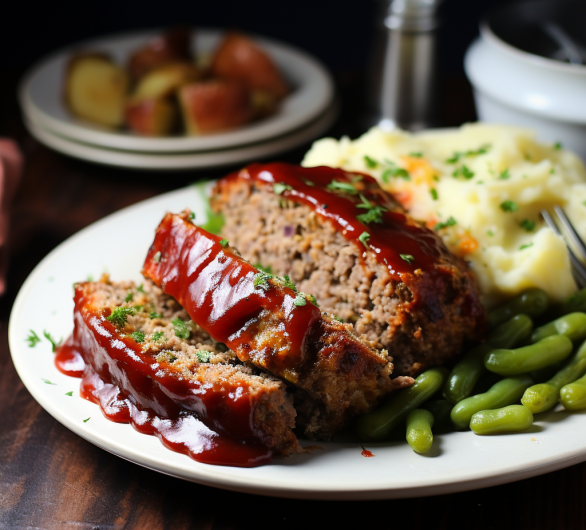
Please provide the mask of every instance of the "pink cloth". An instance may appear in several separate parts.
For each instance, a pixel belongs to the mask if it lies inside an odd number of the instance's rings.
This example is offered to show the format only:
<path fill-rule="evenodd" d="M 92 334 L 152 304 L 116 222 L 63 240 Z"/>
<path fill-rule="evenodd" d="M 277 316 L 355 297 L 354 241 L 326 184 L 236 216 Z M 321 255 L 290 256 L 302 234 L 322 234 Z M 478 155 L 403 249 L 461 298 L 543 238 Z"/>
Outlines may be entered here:
<path fill-rule="evenodd" d="M 6 287 L 6 275 L 8 264 L 8 252 L 7 245 L 9 232 L 10 210 L 11 204 L 21 177 L 23 166 L 23 157 L 16 143 L 12 140 L 0 138 L 0 295 L 4 294 Z"/>

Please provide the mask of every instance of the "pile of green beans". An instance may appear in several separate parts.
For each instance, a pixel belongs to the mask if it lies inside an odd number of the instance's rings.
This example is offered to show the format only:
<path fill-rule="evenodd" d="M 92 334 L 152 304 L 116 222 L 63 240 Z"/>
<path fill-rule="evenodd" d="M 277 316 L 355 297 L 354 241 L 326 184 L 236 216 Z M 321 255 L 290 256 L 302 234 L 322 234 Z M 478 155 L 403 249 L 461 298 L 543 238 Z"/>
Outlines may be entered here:
<path fill-rule="evenodd" d="M 416 453 L 426 453 L 433 445 L 433 434 L 468 428 L 479 435 L 526 431 L 533 425 L 533 415 L 550 409 L 560 402 L 567 410 L 586 410 L 586 288 L 578 292 L 561 305 L 551 308 L 547 295 L 539 289 L 528 289 L 502 306 L 488 313 L 490 331 L 487 341 L 468 352 L 449 372 L 444 368 L 434 368 L 422 373 L 411 387 L 399 391 L 383 406 L 357 420 L 355 430 L 362 441 L 385 441 L 404 428 L 407 441 Z M 533 330 L 533 319 L 540 319 L 541 325 Z"/>

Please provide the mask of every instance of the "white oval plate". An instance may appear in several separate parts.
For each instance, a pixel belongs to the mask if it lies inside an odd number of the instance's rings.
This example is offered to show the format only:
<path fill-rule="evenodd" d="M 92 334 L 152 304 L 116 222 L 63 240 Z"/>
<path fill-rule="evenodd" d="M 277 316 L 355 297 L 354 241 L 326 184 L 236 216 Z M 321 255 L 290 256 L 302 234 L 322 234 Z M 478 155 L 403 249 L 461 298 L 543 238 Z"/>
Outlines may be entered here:
<path fill-rule="evenodd" d="M 272 464 L 250 469 L 213 466 L 199 463 L 164 448 L 157 438 L 138 433 L 130 425 L 114 423 L 104 418 L 97 406 L 79 397 L 79 380 L 60 374 L 54 366 L 49 342 L 44 339 L 32 349 L 24 341 L 32 328 L 41 338 L 45 329 L 56 337 L 66 337 L 72 330 L 72 283 L 108 271 L 114 280 L 129 279 L 140 280 L 139 271 L 157 225 L 166 211 L 179 211 L 188 205 L 195 213 L 199 222 L 204 220 L 204 203 L 193 186 L 153 198 L 111 215 L 74 235 L 51 252 L 33 271 L 18 294 L 9 322 L 9 343 L 14 364 L 24 384 L 39 404 L 65 426 L 87 440 L 121 457 L 157 471 L 198 483 L 237 491 L 292 498 L 366 500 L 442 494 L 507 483 L 552 471 L 586 460 L 586 419 L 584 415 L 556 411 L 538 417 L 533 432 L 508 435 L 479 437 L 470 432 L 460 432 L 436 437 L 432 451 L 426 456 L 415 454 L 406 443 L 370 444 L 365 447 L 377 456 L 369 459 L 361 456 L 361 447 L 355 442 L 321 443 L 323 450 L 284 459 L 276 458 Z M 65 394 L 73 390 L 72 398 Z"/>
<path fill-rule="evenodd" d="M 76 142 L 56 134 L 30 119 L 25 119 L 25 124 L 28 130 L 36 139 L 55 150 L 76 158 L 106 165 L 146 170 L 178 170 L 195 169 L 228 166 L 271 156 L 288 150 L 315 139 L 322 135 L 333 123 L 338 113 L 338 107 L 335 103 L 322 115 L 302 128 L 283 136 L 257 144 L 237 147 L 230 149 L 204 152 L 184 153 L 159 153 L 149 154 L 137 152 L 114 150 Z"/>
<path fill-rule="evenodd" d="M 148 152 L 183 152 L 219 149 L 259 142 L 291 131 L 303 125 L 316 117 L 332 102 L 334 91 L 332 79 L 325 69 L 318 61 L 302 51 L 282 43 L 259 37 L 253 37 L 275 61 L 292 88 L 292 92 L 284 99 L 275 115 L 232 131 L 200 136 L 177 136 L 162 138 L 145 138 L 129 132 L 109 130 L 77 118 L 68 110 L 63 98 L 63 88 L 67 63 L 72 55 L 81 51 L 101 51 L 109 54 L 121 65 L 125 64 L 131 52 L 143 45 L 162 31 L 151 31 L 105 37 L 72 45 L 42 60 L 26 74 L 19 89 L 19 99 L 22 108 L 29 118 L 58 134 L 79 142 L 84 142 L 103 147 Z M 194 49 L 199 53 L 212 53 L 225 31 L 207 29 L 194 29 Z"/>

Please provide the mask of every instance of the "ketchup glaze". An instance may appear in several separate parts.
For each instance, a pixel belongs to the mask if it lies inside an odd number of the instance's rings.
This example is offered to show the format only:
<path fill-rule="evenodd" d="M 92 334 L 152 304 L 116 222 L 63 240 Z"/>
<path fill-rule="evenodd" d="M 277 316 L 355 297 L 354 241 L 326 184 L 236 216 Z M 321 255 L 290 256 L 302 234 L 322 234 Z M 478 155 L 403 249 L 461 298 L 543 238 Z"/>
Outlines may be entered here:
<path fill-rule="evenodd" d="M 245 383 L 232 383 L 225 381 L 204 384 L 185 378 L 170 366 L 164 366 L 149 355 L 142 353 L 141 348 L 133 339 L 120 334 L 114 325 L 106 320 L 111 310 L 98 310 L 84 292 L 84 283 L 75 285 L 74 333 L 56 352 L 55 363 L 58 369 L 67 375 L 82 376 L 81 396 L 98 404 L 106 417 L 114 422 L 131 423 L 138 432 L 157 436 L 168 449 L 189 455 L 196 461 L 212 464 L 245 467 L 251 467 L 269 463 L 273 452 L 261 444 L 252 420 L 253 409 Z"/>

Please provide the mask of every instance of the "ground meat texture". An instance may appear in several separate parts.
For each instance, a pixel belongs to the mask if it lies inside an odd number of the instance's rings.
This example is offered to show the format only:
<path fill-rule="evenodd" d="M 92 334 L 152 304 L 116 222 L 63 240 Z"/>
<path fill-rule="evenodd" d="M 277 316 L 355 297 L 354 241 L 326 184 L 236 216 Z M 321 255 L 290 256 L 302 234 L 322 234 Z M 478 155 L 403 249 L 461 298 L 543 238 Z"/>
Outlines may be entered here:
<path fill-rule="evenodd" d="M 302 452 L 294 432 L 296 412 L 293 407 L 293 400 L 284 383 L 276 378 L 242 362 L 222 344 L 215 341 L 201 328 L 192 322 L 183 308 L 172 298 L 148 281 L 139 286 L 132 282 L 111 282 L 105 275 L 99 282 L 88 282 L 76 285 L 85 301 L 84 305 L 91 306 L 96 313 L 113 311 L 117 308 L 131 309 L 124 321 L 116 324 L 121 336 L 132 337 L 141 347 L 141 352 L 158 365 L 159 369 L 190 381 L 201 383 L 210 388 L 240 388 L 249 394 L 249 400 L 252 406 L 253 430 L 258 436 L 259 442 L 281 455 Z M 180 319 L 184 325 L 179 325 L 176 319 Z"/>
<path fill-rule="evenodd" d="M 297 423 L 308 437 L 327 440 L 337 431 L 349 425 L 356 416 L 372 410 L 383 396 L 396 389 L 413 383 L 410 377 L 390 379 L 392 364 L 386 350 L 378 350 L 355 335 L 350 324 L 340 322 L 317 307 L 283 280 L 265 275 L 245 261 L 231 245 L 206 231 L 193 225 L 188 214 L 179 215 L 167 214 L 160 224 L 144 264 L 143 274 L 179 302 L 195 322 L 203 327 L 212 337 L 225 343 L 240 359 L 287 381 L 296 397 L 295 406 L 303 411 Z"/>
<path fill-rule="evenodd" d="M 415 376 L 427 368 L 441 364 L 458 355 L 464 343 L 475 341 L 482 337 L 483 317 L 475 283 L 464 262 L 449 253 L 442 244 L 442 257 L 435 266 L 441 273 L 432 282 L 418 269 L 412 274 L 403 274 L 400 282 L 392 278 L 386 266 L 378 262 L 373 253 L 348 240 L 328 221 L 307 206 L 275 194 L 271 185 L 233 177 L 219 180 L 211 199 L 213 211 L 223 213 L 225 220 L 222 233 L 251 263 L 269 267 L 273 274 L 290 276 L 300 290 L 314 295 L 323 310 L 334 314 L 353 325 L 354 332 L 377 348 L 387 348 L 394 364 L 393 376 Z"/>

